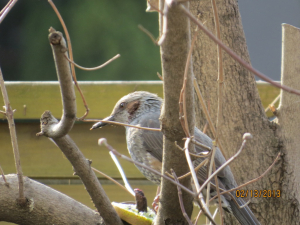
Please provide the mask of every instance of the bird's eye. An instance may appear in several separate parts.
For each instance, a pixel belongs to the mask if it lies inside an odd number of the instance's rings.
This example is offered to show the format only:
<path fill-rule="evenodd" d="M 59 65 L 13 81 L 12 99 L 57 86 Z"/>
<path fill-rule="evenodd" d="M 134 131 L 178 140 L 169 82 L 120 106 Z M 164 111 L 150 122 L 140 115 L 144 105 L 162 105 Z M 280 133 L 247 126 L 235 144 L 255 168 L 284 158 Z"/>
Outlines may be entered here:
<path fill-rule="evenodd" d="M 120 108 L 123 108 L 125 104 L 126 103 L 121 103 L 120 106 Z"/>

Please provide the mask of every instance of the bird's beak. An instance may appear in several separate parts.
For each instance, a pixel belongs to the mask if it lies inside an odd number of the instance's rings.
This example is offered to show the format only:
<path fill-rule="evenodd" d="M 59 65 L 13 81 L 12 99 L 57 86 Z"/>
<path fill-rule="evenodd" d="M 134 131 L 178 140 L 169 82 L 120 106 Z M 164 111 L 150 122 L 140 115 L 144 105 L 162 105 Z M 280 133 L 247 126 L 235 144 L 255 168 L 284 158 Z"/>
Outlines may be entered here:
<path fill-rule="evenodd" d="M 100 122 L 96 123 L 92 126 L 90 130 L 97 129 L 95 128 L 100 128 L 108 124 L 109 123 L 101 122 L 104 121 L 114 121 L 114 117 L 112 116 L 110 116 L 104 119 Z"/>

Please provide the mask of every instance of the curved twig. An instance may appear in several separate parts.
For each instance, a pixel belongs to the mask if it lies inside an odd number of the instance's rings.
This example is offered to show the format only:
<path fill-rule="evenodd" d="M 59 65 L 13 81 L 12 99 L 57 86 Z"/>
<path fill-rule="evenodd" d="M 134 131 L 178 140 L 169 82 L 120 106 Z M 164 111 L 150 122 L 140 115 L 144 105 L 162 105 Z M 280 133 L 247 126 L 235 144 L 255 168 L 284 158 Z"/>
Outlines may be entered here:
<path fill-rule="evenodd" d="M 74 64 L 77 68 L 88 71 L 92 71 L 100 69 L 104 67 L 116 59 L 120 57 L 120 54 L 117 54 L 117 55 L 107 61 L 101 65 L 100 65 L 96 67 L 89 68 L 85 67 L 83 67 L 79 65 L 70 59 L 69 59 L 67 55 L 65 55 L 66 59 L 72 64 Z"/>
<path fill-rule="evenodd" d="M 300 91 L 278 83 L 279 82 L 274 81 L 259 71 L 253 68 L 250 64 L 246 62 L 239 56 L 223 43 L 216 37 L 205 27 L 203 25 L 200 21 L 198 21 L 196 17 L 191 14 L 182 4 L 180 7 L 186 15 L 188 17 L 208 36 L 216 43 L 225 51 L 235 60 L 238 62 L 248 70 L 253 73 L 260 78 L 274 86 L 293 94 L 300 95 Z"/>
<path fill-rule="evenodd" d="M 55 12 L 60 21 L 66 36 L 67 41 L 68 45 L 68 50 L 70 57 L 71 61 L 74 61 L 73 57 L 73 53 L 72 48 L 70 36 L 66 26 L 63 19 L 55 5 L 52 1 L 53 0 L 48 0 L 49 3 Z M 75 67 L 74 64 L 71 64 L 71 69 L 73 80 L 79 92 L 84 104 L 85 109 L 86 107 L 86 111 L 85 114 L 81 117 L 77 119 L 79 120 L 84 120 L 88 114 L 89 113 L 89 109 L 87 103 L 81 90 L 78 84 L 75 71 Z"/>

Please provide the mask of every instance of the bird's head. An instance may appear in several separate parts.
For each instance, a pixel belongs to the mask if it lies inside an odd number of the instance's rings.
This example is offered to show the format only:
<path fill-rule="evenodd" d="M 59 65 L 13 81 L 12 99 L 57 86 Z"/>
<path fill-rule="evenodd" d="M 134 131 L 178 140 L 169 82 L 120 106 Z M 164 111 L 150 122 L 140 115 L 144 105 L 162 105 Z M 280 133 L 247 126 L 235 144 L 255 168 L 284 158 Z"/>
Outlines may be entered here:
<path fill-rule="evenodd" d="M 116 104 L 110 116 L 102 120 L 105 121 L 111 121 L 129 124 L 134 120 L 145 113 L 153 111 L 160 110 L 161 102 L 162 104 L 162 99 L 155 94 L 143 91 L 137 91 L 122 97 Z M 99 122 L 94 124 L 91 129 L 94 129 L 102 127 L 108 124 L 104 122 Z"/>

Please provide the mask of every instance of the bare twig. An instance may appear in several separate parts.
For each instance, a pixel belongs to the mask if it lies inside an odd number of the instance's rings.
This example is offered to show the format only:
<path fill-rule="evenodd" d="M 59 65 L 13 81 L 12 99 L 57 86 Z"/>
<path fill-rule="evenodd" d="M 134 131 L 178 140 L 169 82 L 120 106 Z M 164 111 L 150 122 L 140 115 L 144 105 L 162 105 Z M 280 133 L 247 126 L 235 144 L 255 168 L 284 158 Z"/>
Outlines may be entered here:
<path fill-rule="evenodd" d="M 223 221 L 223 217 L 222 204 L 220 192 L 218 177 L 216 175 L 215 177 L 216 189 L 217 191 L 218 203 L 220 215 L 221 224 L 223 225 L 224 224 Z M 213 163 L 213 167 L 214 171 L 216 170 L 215 163 Z M 213 217 L 213 219 L 215 215 L 214 213 Z M 217 213 L 217 210 L 216 211 Z"/>
<path fill-rule="evenodd" d="M 188 153 L 192 156 L 198 158 L 206 158 L 210 156 L 211 152 L 210 150 L 209 153 L 206 154 L 205 152 L 200 152 L 195 154 L 190 152 Z M 179 150 L 184 151 L 184 149 L 179 146 L 175 140 L 175 144 L 177 148 L 178 147 Z M 195 143 L 199 143 L 197 142 L 194 143 L 192 140 L 192 138 L 190 141 L 195 144 Z M 184 140 L 188 139 L 186 138 L 182 139 Z M 201 146 L 200 144 L 199 146 Z"/>
<path fill-rule="evenodd" d="M 0 169 L 2 177 L 5 183 L 5 184 L 9 184 L 7 182 L 2 168 L 0 164 Z"/>
<path fill-rule="evenodd" d="M 141 31 L 145 33 L 152 41 L 155 45 L 158 45 L 152 33 L 145 28 L 141 25 L 139 23 L 138 27 Z"/>
<path fill-rule="evenodd" d="M 184 74 L 183 85 L 181 90 L 179 102 L 180 112 L 180 121 L 184 131 L 187 137 L 190 137 L 189 127 L 188 124 L 186 108 L 186 86 L 189 69 L 189 65 L 191 61 L 191 57 L 193 49 L 197 36 L 197 31 L 196 31 L 193 37 L 190 48 L 188 54 L 186 62 Z"/>
<path fill-rule="evenodd" d="M 12 8 L 14 8 L 12 7 L 16 4 L 17 0 L 10 0 L 2 10 L 1 9 L 0 16 L 0 25 L 4 19 Z"/>
<path fill-rule="evenodd" d="M 202 166 L 206 165 L 206 164 L 208 161 L 208 159 L 206 159 L 202 161 L 198 166 L 194 168 L 194 171 L 197 172 Z M 184 178 L 186 178 L 186 177 L 191 175 L 191 172 L 189 172 L 177 178 L 180 180 Z M 172 175 L 167 172 L 165 173 L 172 178 L 174 178 Z"/>
<path fill-rule="evenodd" d="M 203 198 L 203 196 L 200 190 L 201 190 L 196 173 L 194 169 L 193 164 L 190 157 L 189 150 L 189 144 L 191 139 L 189 138 L 187 138 L 185 142 L 185 147 L 184 147 L 186 159 L 191 172 L 194 184 L 196 188 L 197 194 L 200 194 L 196 196 L 198 198 L 202 209 L 204 213 L 207 217 L 209 220 L 213 222 L 213 220 L 208 207 L 207 206 Z"/>
<path fill-rule="evenodd" d="M 16 129 L 14 121 L 14 117 L 13 115 L 14 113 L 11 107 L 6 89 L 1 68 L 0 69 L 0 83 L 3 100 L 5 104 L 5 114 L 7 119 L 10 132 L 11 141 L 13 150 L 16 169 L 18 178 L 19 190 L 19 203 L 20 205 L 24 205 L 26 203 L 26 199 L 24 195 L 24 194 L 23 174 L 22 170 L 18 145 L 16 131 Z"/>
<path fill-rule="evenodd" d="M 202 132 L 205 134 L 207 133 L 207 129 L 209 124 L 208 125 L 208 120 L 205 124 Z"/>
<path fill-rule="evenodd" d="M 110 151 L 117 156 L 121 158 L 134 164 L 144 168 L 166 179 L 176 185 L 178 185 L 185 191 L 195 197 L 196 196 L 195 193 L 190 190 L 184 186 L 180 184 L 177 184 L 174 180 L 167 176 L 157 171 L 146 165 L 133 160 L 130 158 L 126 156 L 121 154 L 113 148 L 108 144 L 106 139 L 104 138 L 102 138 L 98 140 L 98 144 L 101 145 L 105 145 L 108 149 Z"/>
<path fill-rule="evenodd" d="M 216 130 L 214 126 L 211 118 L 206 105 L 204 99 L 202 95 L 196 79 L 195 77 L 193 81 L 194 87 L 196 92 L 201 105 L 204 113 L 208 122 L 212 132 L 214 136 L 215 138 L 216 136 Z M 217 140 L 218 146 L 223 155 L 226 160 L 227 158 L 225 152 L 219 140 L 219 139 Z"/>
<path fill-rule="evenodd" d="M 161 32 L 160 36 L 161 35 L 158 41 L 157 42 L 157 43 L 159 46 L 162 45 L 162 44 L 166 37 L 167 29 L 167 20 L 168 6 L 166 2 L 164 1 L 159 1 L 160 3 L 160 11 L 163 10 L 162 15 L 162 25 Z"/>
<path fill-rule="evenodd" d="M 205 27 L 203 25 L 200 21 L 198 21 L 196 17 L 191 14 L 183 5 L 179 6 L 181 7 L 183 11 L 191 20 L 192 21 L 208 36 L 216 43 L 234 59 L 242 65 L 248 70 L 253 73 L 260 78 L 274 86 L 293 94 L 300 95 L 300 91 L 296 90 L 284 85 L 282 85 L 274 81 L 262 73 L 255 69 L 248 63 L 246 62 L 239 56 L 223 43 L 216 37 Z"/>
<path fill-rule="evenodd" d="M 202 210 L 200 210 L 195 220 L 194 225 L 197 225 L 199 219 L 202 213 Z"/>
<path fill-rule="evenodd" d="M 161 130 L 157 128 L 154 128 L 142 127 L 128 124 L 116 122 L 114 121 L 99 120 L 95 120 L 87 119 L 89 120 L 85 120 L 85 122 L 102 122 L 115 125 L 126 126 L 140 129 L 154 131 L 158 131 L 160 132 Z M 89 129 L 92 130 L 92 129 L 93 128 Z"/>
<path fill-rule="evenodd" d="M 62 17 L 56 7 L 52 0 L 48 0 L 49 3 L 55 12 L 60 21 L 65 33 L 68 45 L 68 49 L 71 61 L 74 61 L 72 47 L 69 33 Z M 87 115 L 88 115 L 89 111 L 89 109 L 87 103 L 81 90 L 78 84 L 75 71 L 75 67 L 74 64 L 71 64 L 71 69 L 74 83 L 78 90 L 80 94 L 84 104 L 85 109 L 86 107 L 86 111 L 85 114 L 81 117 L 77 119 L 79 120 L 84 120 Z"/>
<path fill-rule="evenodd" d="M 220 171 L 230 164 L 233 160 L 237 158 L 240 153 L 241 153 L 245 146 L 247 141 L 248 140 L 252 138 L 252 135 L 249 133 L 245 133 L 243 136 L 243 141 L 241 146 L 237 153 L 228 160 L 221 166 L 209 177 L 206 180 L 202 185 L 199 191 L 197 189 L 197 194 L 201 194 L 201 192 L 206 185 L 210 182 L 213 177 L 217 175 Z"/>
<path fill-rule="evenodd" d="M 163 79 L 162 75 L 158 72 L 157 71 L 157 75 L 162 82 L 163 80 Z"/>
<path fill-rule="evenodd" d="M 269 105 L 265 110 L 265 114 L 266 113 L 270 110 L 270 108 L 276 104 L 276 103 L 280 98 L 281 94 L 279 94 Z"/>
<path fill-rule="evenodd" d="M 208 169 L 208 173 L 207 177 L 210 177 L 212 172 L 213 165 L 215 160 L 214 161 L 217 145 L 216 147 L 216 143 L 214 140 L 213 144 L 213 148 L 212 153 L 210 156 L 210 164 Z M 210 181 L 207 185 L 207 189 L 206 202 L 207 207 L 209 207 L 210 190 Z M 205 222 L 208 223 L 208 222 L 209 221 Z"/>
<path fill-rule="evenodd" d="M 106 62 L 99 66 L 90 68 L 84 67 L 81 66 L 75 63 L 75 62 L 68 58 L 67 53 L 65 56 L 68 61 L 72 64 L 74 64 L 77 68 L 88 71 L 92 71 L 100 69 L 104 67 L 116 59 L 120 57 L 120 54 L 118 54 L 112 58 L 110 59 Z"/>
<path fill-rule="evenodd" d="M 214 214 L 213 213 L 213 218 L 215 218 L 216 214 L 217 216 L 218 208 L 216 208 Z M 211 223 L 210 221 L 209 225 L 213 224 Z M 222 224 L 223 224 L 223 223 L 222 222 Z"/>
<path fill-rule="evenodd" d="M 212 148 L 197 141 L 192 137 L 191 141 L 192 143 L 201 147 L 208 150 L 210 153 L 212 150 Z M 183 140 L 185 140 L 184 138 Z"/>
<path fill-rule="evenodd" d="M 117 167 L 119 171 L 124 182 L 126 189 L 127 187 L 128 192 L 130 192 L 134 197 L 135 195 L 135 193 L 129 183 L 126 177 L 125 173 L 122 168 L 122 167 L 119 162 L 115 155 L 111 152 L 109 152 L 110 155 Z"/>
<path fill-rule="evenodd" d="M 189 225 L 193 225 L 185 210 L 182 197 L 182 193 L 181 189 L 177 184 L 178 196 L 181 210 L 183 214 L 183 215 L 186 219 Z M 176 174 L 172 168 L 171 170 L 172 174 L 176 182 L 179 183 L 179 181 L 176 175 Z"/>
<path fill-rule="evenodd" d="M 148 3 L 150 7 L 151 5 L 151 8 L 161 14 L 163 14 L 161 10 L 158 8 L 157 7 L 157 6 L 153 4 L 148 0 L 147 1 L 147 5 Z"/>
<path fill-rule="evenodd" d="M 129 190 L 114 179 L 108 175 L 100 171 L 93 167 L 91 167 L 93 171 L 94 171 L 100 174 L 105 177 L 109 180 L 111 181 L 126 191 L 130 194 L 134 196 Z"/>
<path fill-rule="evenodd" d="M 217 45 L 218 65 L 218 84 L 219 82 L 218 91 L 218 104 L 217 117 L 216 128 L 217 132 L 215 138 L 217 141 L 218 139 L 219 133 L 221 120 L 222 116 L 222 110 L 223 90 L 223 86 L 224 78 L 223 69 L 223 65 L 222 50 L 219 45 Z M 220 41 L 221 39 L 220 30 L 220 26 L 219 21 L 218 12 L 215 0 L 212 0 L 212 7 L 214 15 L 215 24 L 217 37 Z"/>

